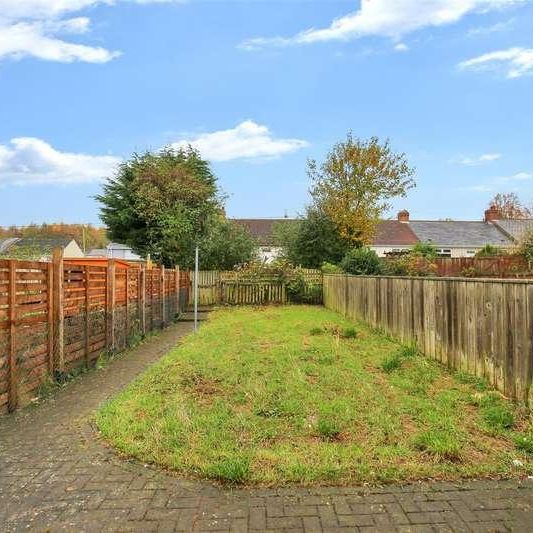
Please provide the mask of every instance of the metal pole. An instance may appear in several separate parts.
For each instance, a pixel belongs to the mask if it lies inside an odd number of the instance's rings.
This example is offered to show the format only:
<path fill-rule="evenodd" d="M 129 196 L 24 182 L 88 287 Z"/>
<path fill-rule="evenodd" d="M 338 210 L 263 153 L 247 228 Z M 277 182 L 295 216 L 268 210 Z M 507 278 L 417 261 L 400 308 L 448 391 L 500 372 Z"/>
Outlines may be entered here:
<path fill-rule="evenodd" d="M 194 331 L 197 331 L 198 323 L 198 287 L 199 265 L 199 249 L 198 244 L 195 249 L 195 267 L 194 290 Z"/>

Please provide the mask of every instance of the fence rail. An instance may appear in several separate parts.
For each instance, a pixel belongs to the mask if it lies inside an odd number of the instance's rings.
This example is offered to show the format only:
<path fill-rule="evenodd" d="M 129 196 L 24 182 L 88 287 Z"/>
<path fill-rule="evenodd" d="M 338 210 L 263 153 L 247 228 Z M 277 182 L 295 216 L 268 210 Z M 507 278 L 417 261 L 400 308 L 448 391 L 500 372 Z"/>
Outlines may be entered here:
<path fill-rule="evenodd" d="M 167 269 L 147 269 L 137 266 L 126 267 L 111 260 L 107 266 L 86 265 L 65 260 L 56 252 L 51 263 L 10 260 L 0 260 L 0 413 L 13 410 L 31 399 L 40 385 L 51 377 L 67 373 L 79 366 L 93 363 L 103 351 L 119 351 L 125 348 L 133 336 L 164 326 L 186 306 L 189 283 L 188 273 Z"/>
<path fill-rule="evenodd" d="M 486 379 L 497 389 L 507 396 L 528 405 L 533 406 L 533 282 L 513 280 L 476 280 L 448 278 L 430 278 L 360 277 L 340 275 L 325 275 L 324 280 L 324 305 L 351 318 L 361 319 L 392 334 L 405 342 L 415 342 L 425 354 L 457 370 L 465 371 Z"/>
<path fill-rule="evenodd" d="M 516 255 L 505 255 L 503 256 L 488 257 L 448 258 L 438 258 L 434 260 L 437 268 L 436 275 L 444 277 L 479 277 L 502 278 L 533 278 L 533 272 L 529 264 L 523 257 Z"/>
<path fill-rule="evenodd" d="M 200 271 L 198 276 L 199 296 L 199 306 L 226 305 L 248 305 L 281 304 L 286 303 L 289 299 L 286 283 L 281 281 L 277 277 L 267 276 L 256 278 L 252 278 L 238 271 Z M 307 283 L 322 287 L 322 273 L 318 270 L 303 270 L 304 278 Z M 322 304 L 320 291 L 315 298 L 310 296 L 310 303 Z M 189 291 L 189 304 L 193 303 L 193 291 Z M 194 272 L 191 272 L 191 283 L 194 283 Z"/>

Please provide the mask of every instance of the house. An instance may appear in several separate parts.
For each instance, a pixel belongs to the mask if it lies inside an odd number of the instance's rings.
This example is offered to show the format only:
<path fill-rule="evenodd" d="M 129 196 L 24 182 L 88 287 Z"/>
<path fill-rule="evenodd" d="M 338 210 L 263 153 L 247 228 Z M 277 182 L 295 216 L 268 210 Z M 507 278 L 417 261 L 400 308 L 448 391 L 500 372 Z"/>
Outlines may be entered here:
<path fill-rule="evenodd" d="M 129 246 L 118 243 L 112 243 L 114 242 L 108 244 L 105 248 L 99 249 L 92 249 L 85 255 L 88 257 L 98 258 L 117 259 L 128 261 L 143 261 L 142 257 L 135 253 Z"/>
<path fill-rule="evenodd" d="M 493 220 L 493 224 L 505 235 L 516 244 L 520 244 L 525 236 L 533 231 L 533 219 L 510 219 L 498 220 Z"/>
<path fill-rule="evenodd" d="M 281 253 L 281 246 L 276 240 L 274 228 L 277 224 L 284 223 L 294 223 L 297 219 L 281 218 L 275 218 L 271 219 L 233 219 L 233 221 L 247 229 L 258 245 L 258 259 L 266 263 L 269 263 L 276 259 Z"/>
<path fill-rule="evenodd" d="M 399 211 L 396 220 L 383 220 L 378 223 L 376 234 L 371 247 L 381 258 L 388 255 L 408 252 L 416 243 L 429 243 L 436 247 L 438 255 L 442 257 L 473 257 L 480 250 L 487 245 L 508 249 L 516 245 L 526 231 L 533 230 L 533 220 L 502 220 L 498 208 L 492 207 L 485 211 L 484 220 L 475 221 L 429 220 L 411 220 L 409 212 L 405 210 Z M 276 223 L 288 223 L 296 219 L 235 219 L 235 222 L 244 225 L 259 244 L 259 254 L 262 261 L 270 262 L 280 255 L 281 249 L 280 244 L 276 242 L 274 228 Z"/>
<path fill-rule="evenodd" d="M 71 236 L 58 234 L 44 234 L 42 235 L 36 235 L 16 237 L 12 237 L 4 239 L 0 239 L 0 257 L 24 260 L 43 261 L 51 261 L 53 249 L 61 248 L 65 258 L 79 258 L 84 257 L 84 253 L 76 241 Z"/>

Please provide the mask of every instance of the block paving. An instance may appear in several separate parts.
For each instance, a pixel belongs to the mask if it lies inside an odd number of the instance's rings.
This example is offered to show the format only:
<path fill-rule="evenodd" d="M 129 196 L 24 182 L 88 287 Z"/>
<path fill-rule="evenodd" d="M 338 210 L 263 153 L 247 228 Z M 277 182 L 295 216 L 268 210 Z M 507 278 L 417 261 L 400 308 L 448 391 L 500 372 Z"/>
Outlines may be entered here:
<path fill-rule="evenodd" d="M 364 486 L 350 487 L 228 489 L 202 482 L 185 480 L 147 465 L 121 458 L 101 441 L 92 424 L 92 418 L 99 405 L 124 387 L 150 364 L 158 360 L 192 328 L 191 322 L 183 322 L 172 326 L 99 370 L 87 373 L 35 405 L 0 419 L 0 531 L 120 531 L 127 532 L 220 531 L 243 532 L 276 531 L 316 533 L 335 532 L 400 532 L 404 533 L 533 531 L 533 480 L 526 479 L 463 482 L 459 483 L 429 482 L 379 487 Z"/>

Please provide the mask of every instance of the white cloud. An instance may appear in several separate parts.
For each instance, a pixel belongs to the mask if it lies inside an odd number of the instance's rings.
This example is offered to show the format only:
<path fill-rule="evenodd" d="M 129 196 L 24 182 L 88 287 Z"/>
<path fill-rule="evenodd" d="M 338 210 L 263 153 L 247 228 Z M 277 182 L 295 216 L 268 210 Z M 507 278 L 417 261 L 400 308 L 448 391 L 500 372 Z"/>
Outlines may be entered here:
<path fill-rule="evenodd" d="M 513 28 L 515 21 L 514 17 L 504 22 L 499 22 L 492 25 L 487 26 L 483 26 L 472 28 L 467 32 L 467 36 L 470 37 L 486 36 L 495 33 L 503 32 L 508 31 Z"/>
<path fill-rule="evenodd" d="M 488 153 L 475 157 L 465 157 L 459 160 L 460 164 L 468 166 L 476 166 L 495 161 L 501 158 L 503 156 L 499 153 Z"/>
<path fill-rule="evenodd" d="M 394 46 L 394 50 L 398 52 L 405 52 L 409 50 L 409 46 L 407 44 L 403 43 L 398 43 Z"/>
<path fill-rule="evenodd" d="M 29 56 L 44 60 L 64 62 L 82 61 L 92 63 L 106 63 L 121 54 L 115 51 L 110 51 L 104 48 L 69 42 L 61 38 L 61 34 L 86 33 L 89 29 L 91 20 L 86 17 L 63 18 L 65 15 L 100 5 L 110 5 L 117 4 L 117 0 L 0 0 L 0 58 L 21 58 Z M 132 2 L 140 4 L 179 2 L 183 0 L 118 0 Z"/>
<path fill-rule="evenodd" d="M 506 75 L 508 79 L 517 78 L 533 73 L 533 48 L 528 49 L 526 48 L 515 47 L 504 50 L 495 51 L 464 61 L 459 64 L 459 68 L 466 70 L 470 69 L 478 70 L 503 68 L 507 71 Z"/>
<path fill-rule="evenodd" d="M 303 31 L 291 37 L 255 38 L 247 40 L 241 45 L 243 49 L 251 50 L 271 46 L 285 46 L 297 44 L 306 44 L 331 41 L 345 41 L 368 36 L 382 36 L 398 39 L 407 34 L 426 27 L 435 27 L 457 22 L 467 15 L 473 13 L 481 13 L 522 3 L 526 0 L 388 0 L 362 0 L 359 10 L 334 20 L 329 27 L 320 29 L 312 28 Z"/>
<path fill-rule="evenodd" d="M 75 61 L 82 61 L 92 63 L 105 63 L 118 56 L 119 52 L 112 52 L 102 48 L 67 42 L 57 37 L 56 33 L 83 33 L 88 30 L 89 22 L 88 18 L 75 18 L 52 22 L 43 22 L 37 21 L 16 23 L 5 27 L 0 27 L 0 58 L 5 57 L 19 58 L 30 56 L 45 60 L 69 63 Z"/>
<path fill-rule="evenodd" d="M 232 129 L 201 134 L 188 139 L 181 140 L 171 145 L 176 148 L 185 147 L 189 144 L 200 151 L 202 156 L 213 161 L 227 161 L 239 159 L 268 158 L 284 155 L 299 150 L 309 145 L 305 140 L 274 138 L 268 127 L 256 123 L 249 120 L 241 123 Z"/>
<path fill-rule="evenodd" d="M 105 155 L 91 155 L 80 153 L 61 152 L 42 140 L 29 137 L 13 138 L 8 144 L 0 144 L 0 184 L 14 184 L 23 185 L 41 183 L 53 184 L 86 183 L 98 181 L 105 177 L 110 176 L 121 159 L 113 156 Z"/>
<path fill-rule="evenodd" d="M 518 172 L 516 174 L 499 178 L 499 181 L 505 182 L 516 181 L 527 181 L 533 179 L 533 174 L 525 172 Z"/>

